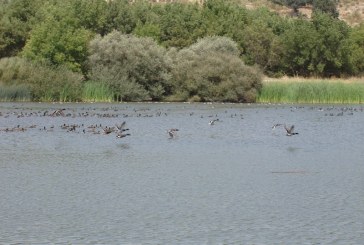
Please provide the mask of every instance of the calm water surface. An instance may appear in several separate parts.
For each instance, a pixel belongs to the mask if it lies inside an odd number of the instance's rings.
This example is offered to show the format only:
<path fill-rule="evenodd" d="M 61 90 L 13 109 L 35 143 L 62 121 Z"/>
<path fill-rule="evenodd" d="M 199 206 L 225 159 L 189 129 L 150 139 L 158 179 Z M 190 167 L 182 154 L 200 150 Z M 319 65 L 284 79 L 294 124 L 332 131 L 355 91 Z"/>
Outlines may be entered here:
<path fill-rule="evenodd" d="M 0 111 L 0 244 L 346 244 L 364 244 L 364 106 L 327 106 L 200 104 L 24 104 L 1 103 Z M 131 136 L 119 139 L 115 133 L 104 135 L 101 128 L 96 128 L 101 134 L 91 133 L 91 126 L 113 126 L 125 120 Z M 297 135 L 287 137 L 282 126 L 272 130 L 274 123 L 294 124 Z M 171 140 L 166 131 L 170 128 L 178 128 L 177 137 Z M 64 116 L 47 116 L 56 110 L 64 107 Z M 62 129 L 62 125 L 76 125 L 75 130 Z M 209 120 L 218 119 L 215 125 L 209 125 Z"/>

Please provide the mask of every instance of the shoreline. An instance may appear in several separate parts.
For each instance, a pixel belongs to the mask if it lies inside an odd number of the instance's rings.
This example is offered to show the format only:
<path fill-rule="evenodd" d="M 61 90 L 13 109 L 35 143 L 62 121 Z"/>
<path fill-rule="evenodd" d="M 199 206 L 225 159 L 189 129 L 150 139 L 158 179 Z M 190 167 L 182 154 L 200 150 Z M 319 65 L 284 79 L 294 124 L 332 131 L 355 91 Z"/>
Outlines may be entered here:
<path fill-rule="evenodd" d="M 100 103 L 182 103 L 190 104 L 193 103 L 216 104 L 364 104 L 364 77 L 338 78 L 313 78 L 293 77 L 271 78 L 266 77 L 261 80 L 263 85 L 260 92 L 257 96 L 256 101 L 251 103 L 235 102 L 221 102 L 207 101 L 203 102 L 183 101 L 172 101 L 167 98 L 162 101 L 114 101 L 103 97 L 97 98 L 97 96 L 94 98 L 83 98 L 79 101 L 33 101 L 28 97 L 17 99 L 13 97 L 8 97 L 0 98 L 0 102 L 5 103 L 7 102 L 12 103 L 16 102 L 23 103 L 54 103 L 58 104 L 67 103 L 83 103 L 87 104 Z"/>

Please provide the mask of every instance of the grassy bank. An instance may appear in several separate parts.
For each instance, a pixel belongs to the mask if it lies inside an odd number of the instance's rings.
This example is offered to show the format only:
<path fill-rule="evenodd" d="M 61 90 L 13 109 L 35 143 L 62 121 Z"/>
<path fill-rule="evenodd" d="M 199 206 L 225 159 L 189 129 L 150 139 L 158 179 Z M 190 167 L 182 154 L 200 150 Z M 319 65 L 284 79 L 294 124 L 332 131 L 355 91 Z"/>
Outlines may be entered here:
<path fill-rule="evenodd" d="M 6 86 L 0 85 L 0 102 L 10 102 L 19 101 L 23 102 L 27 101 L 31 101 L 31 95 L 30 91 L 28 87 L 24 85 L 18 85 Z"/>
<path fill-rule="evenodd" d="M 6 86 L 0 84 L 0 102 L 28 102 L 32 101 L 53 102 L 74 102 L 78 101 L 87 102 L 115 102 L 114 94 L 109 87 L 104 84 L 96 83 L 92 82 L 88 82 L 81 87 L 71 88 L 67 86 L 63 87 L 56 91 L 51 91 L 47 90 L 42 92 L 42 96 L 38 99 L 34 99 L 31 90 L 28 86 L 24 85 L 16 85 Z M 81 91 L 80 93 L 77 91 Z"/>
<path fill-rule="evenodd" d="M 108 86 L 101 83 L 89 82 L 85 84 L 84 83 L 83 89 L 82 96 L 81 100 L 84 102 L 114 102 L 114 94 Z"/>
<path fill-rule="evenodd" d="M 262 91 L 258 97 L 257 102 L 264 103 L 364 103 L 364 81 L 359 79 L 351 80 L 309 80 L 305 79 L 301 80 L 295 79 L 283 80 L 269 80 L 264 82 Z"/>
<path fill-rule="evenodd" d="M 291 79 L 275 79 L 265 80 L 261 91 L 257 98 L 257 102 L 262 103 L 348 103 L 364 103 L 364 79 L 344 80 L 325 80 L 303 79 L 289 78 Z M 95 102 L 115 102 L 115 98 L 114 94 L 109 87 L 102 83 L 86 82 L 80 89 L 82 93 L 74 93 L 71 89 L 64 88 L 59 94 L 60 102 L 72 101 Z M 33 100 L 30 89 L 24 85 L 16 85 L 8 86 L 0 85 L 0 102 L 19 101 L 24 102 Z M 55 101 L 52 94 L 45 93 L 40 99 L 42 101 Z M 77 94 L 81 96 L 74 97 Z"/>

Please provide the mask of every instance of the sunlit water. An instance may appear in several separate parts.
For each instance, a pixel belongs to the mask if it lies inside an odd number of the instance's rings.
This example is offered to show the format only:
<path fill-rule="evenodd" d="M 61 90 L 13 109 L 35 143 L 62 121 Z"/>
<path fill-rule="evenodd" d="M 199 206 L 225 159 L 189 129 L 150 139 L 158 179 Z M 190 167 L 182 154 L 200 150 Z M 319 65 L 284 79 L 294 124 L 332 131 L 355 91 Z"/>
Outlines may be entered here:
<path fill-rule="evenodd" d="M 364 244 L 364 114 L 362 106 L 329 106 L 194 104 L 14 104 L 2 103 L 0 110 L 0 244 L 346 244 Z M 131 136 L 117 139 L 115 133 L 105 135 L 88 132 L 91 125 L 113 126 L 125 121 Z M 283 127 L 271 128 L 276 123 L 294 124 L 297 135 L 288 137 Z M 60 108 L 65 108 L 65 116 L 45 116 Z M 168 128 L 178 128 L 177 137 L 170 139 L 167 133 Z M 80 126 L 70 132 L 61 128 L 63 124 Z M 209 120 L 218 119 L 215 125 L 209 125 Z"/>

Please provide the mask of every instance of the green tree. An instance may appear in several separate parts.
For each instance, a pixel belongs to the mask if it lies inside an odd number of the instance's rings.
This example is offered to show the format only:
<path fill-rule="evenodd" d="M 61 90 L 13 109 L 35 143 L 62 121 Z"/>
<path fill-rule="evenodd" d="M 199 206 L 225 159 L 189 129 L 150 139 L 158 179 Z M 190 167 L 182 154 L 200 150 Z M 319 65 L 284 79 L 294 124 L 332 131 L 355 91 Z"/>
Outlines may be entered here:
<path fill-rule="evenodd" d="M 137 23 L 132 33 L 140 37 L 150 37 L 159 43 L 161 42 L 161 37 L 162 33 L 161 26 L 162 18 L 166 13 L 165 9 L 165 5 L 157 4 L 148 4 L 146 7 L 144 2 L 141 4 L 133 5 L 133 11 L 136 21 L 137 19 Z"/>
<path fill-rule="evenodd" d="M 159 100 L 170 93 L 169 74 L 169 67 L 165 60 L 165 56 L 166 50 L 150 38 L 138 38 L 132 35 L 121 34 L 117 30 L 103 37 L 99 36 L 92 40 L 90 46 L 90 51 L 89 62 L 91 74 L 90 75 L 91 80 L 105 83 L 113 89 L 119 100 L 135 101 L 136 100 Z"/>
<path fill-rule="evenodd" d="M 108 2 L 113 2 L 115 1 L 95 0 L 64 0 L 61 2 L 70 1 L 70 9 L 71 13 L 74 17 L 78 19 L 79 26 L 98 34 L 104 35 L 109 32 L 107 25 Z"/>
<path fill-rule="evenodd" d="M 364 25 L 360 25 L 352 29 L 350 33 L 349 38 L 345 41 L 345 45 L 343 45 L 343 48 L 347 53 L 346 59 L 344 64 L 345 68 L 345 71 L 348 71 L 350 75 L 363 75 L 364 73 Z"/>
<path fill-rule="evenodd" d="M 24 46 L 26 41 L 29 37 L 29 33 L 35 21 L 35 16 L 38 10 L 42 4 L 42 1 L 38 0 L 19 0 L 5 1 L 3 0 L 0 7 L 0 58 L 2 57 L 13 56 L 18 54 Z"/>
<path fill-rule="evenodd" d="M 62 66 L 56 67 L 47 64 L 31 61 L 18 57 L 12 57 L 0 59 L 0 79 L 5 86 L 12 86 L 23 85 L 30 89 L 33 101 L 74 101 L 79 100 L 81 89 L 82 80 L 83 78 L 81 74 L 75 73 Z"/>
<path fill-rule="evenodd" d="M 209 101 L 251 102 L 255 101 L 256 96 L 261 87 L 261 79 L 260 72 L 256 69 L 246 66 L 239 57 L 239 51 L 236 43 L 230 39 L 225 37 L 208 37 L 200 40 L 196 43 L 187 48 L 177 51 L 171 51 L 169 55 L 173 63 L 172 75 L 175 86 L 174 89 L 174 95 L 169 99 L 174 100 Z"/>
<path fill-rule="evenodd" d="M 247 25 L 249 21 L 248 11 L 233 1 L 215 0 L 208 0 L 204 2 L 202 14 L 206 31 L 206 36 L 226 36 L 231 38 L 238 43 L 241 50 L 242 50 L 244 46 L 242 42 L 244 34 L 244 30 Z"/>
<path fill-rule="evenodd" d="M 271 46 L 276 37 L 273 33 L 271 29 L 264 25 L 258 24 L 256 25 L 251 25 L 245 29 L 244 33 L 245 33 L 243 40 L 244 40 L 244 54 L 245 60 L 249 65 L 257 64 L 265 70 L 268 69 L 270 60 L 270 54 L 272 50 Z"/>
<path fill-rule="evenodd" d="M 87 59 L 87 54 L 88 42 L 92 39 L 93 33 L 80 26 L 79 20 L 72 15 L 72 5 L 68 2 L 63 2 L 55 5 L 50 4 L 44 5 L 43 10 L 42 8 L 43 21 L 34 27 L 26 44 L 22 52 L 23 56 L 29 59 L 44 62 L 48 62 L 55 66 L 64 65 L 73 71 L 81 72 L 85 72 L 85 63 Z"/>
<path fill-rule="evenodd" d="M 319 58 L 319 62 L 325 65 L 320 75 L 327 76 L 340 76 L 341 73 L 345 73 L 345 67 L 344 63 L 350 53 L 350 52 L 345 45 L 346 41 L 349 37 L 350 32 L 350 28 L 345 22 L 338 19 L 332 17 L 332 15 L 318 12 L 315 12 L 312 18 L 312 22 L 316 31 L 318 32 L 320 37 L 318 40 L 319 41 L 318 45 L 320 49 Z"/>
<path fill-rule="evenodd" d="M 275 47 L 283 46 L 283 49 L 281 65 L 284 71 L 289 75 L 298 75 L 307 76 L 312 74 L 319 70 L 322 71 L 324 64 L 318 62 L 319 56 L 318 44 L 320 37 L 316 30 L 314 28 L 312 23 L 301 19 L 297 20 L 291 20 L 291 24 L 290 28 L 286 30 L 284 34 L 279 37 L 281 43 Z"/>
<path fill-rule="evenodd" d="M 339 0 L 313 0 L 313 11 L 315 12 L 319 11 L 330 15 L 333 17 L 337 18 L 339 15 L 339 11 L 338 13 L 337 7 Z"/>
<path fill-rule="evenodd" d="M 289 75 L 299 75 L 308 76 L 312 75 L 319 76 L 338 76 L 345 71 L 345 60 L 347 60 L 348 51 L 346 48 L 345 41 L 349 35 L 349 28 L 344 22 L 334 18 L 329 15 L 317 12 L 313 16 L 311 21 L 302 20 L 300 19 L 291 21 L 291 27 L 284 34 L 280 36 L 280 42 L 284 49 L 282 64 Z"/>
<path fill-rule="evenodd" d="M 133 4 L 129 4 L 129 0 L 114 0 L 110 1 L 107 1 L 106 20 L 105 33 L 100 33 L 103 35 L 109 33 L 114 30 L 117 30 L 123 33 L 128 34 L 132 33 L 135 28 L 137 24 L 137 20 L 135 18 L 133 14 L 132 7 L 133 9 Z"/>
<path fill-rule="evenodd" d="M 172 4 L 166 4 L 164 8 L 163 14 L 160 20 L 160 41 L 164 46 L 169 47 L 174 47 L 181 48 L 186 47 L 194 43 L 197 39 L 205 34 L 204 22 L 201 16 L 200 7 L 196 4 L 188 4 L 174 3 Z"/>

